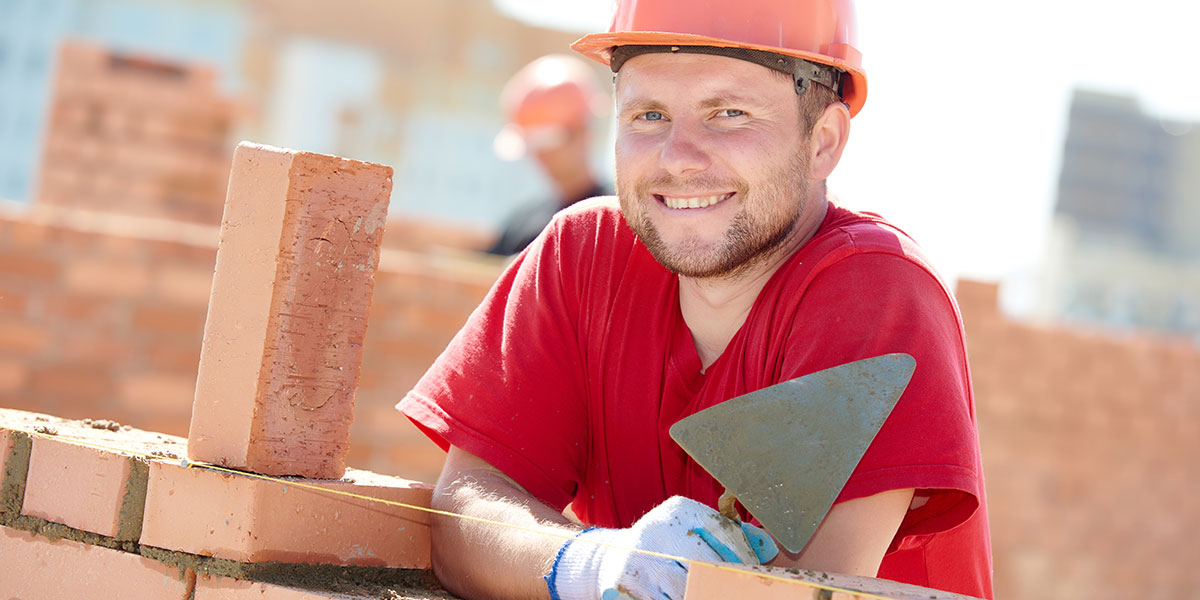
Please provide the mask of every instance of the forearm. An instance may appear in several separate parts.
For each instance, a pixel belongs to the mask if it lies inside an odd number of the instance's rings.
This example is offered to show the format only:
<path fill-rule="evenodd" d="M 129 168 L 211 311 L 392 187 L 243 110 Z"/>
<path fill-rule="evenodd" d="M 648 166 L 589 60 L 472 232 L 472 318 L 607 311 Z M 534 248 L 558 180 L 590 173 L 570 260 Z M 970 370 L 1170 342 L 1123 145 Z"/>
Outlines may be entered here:
<path fill-rule="evenodd" d="M 579 528 L 562 515 L 545 505 L 481 459 L 455 448 L 451 452 L 434 493 L 432 505 L 435 509 L 469 517 L 508 524 L 508 527 L 466 518 L 435 515 L 432 524 L 433 566 L 441 582 L 452 592 L 465 598 L 487 598 L 510 599 L 549 598 L 543 577 L 548 572 L 558 550 Z M 538 531 L 558 532 L 558 536 Z"/>

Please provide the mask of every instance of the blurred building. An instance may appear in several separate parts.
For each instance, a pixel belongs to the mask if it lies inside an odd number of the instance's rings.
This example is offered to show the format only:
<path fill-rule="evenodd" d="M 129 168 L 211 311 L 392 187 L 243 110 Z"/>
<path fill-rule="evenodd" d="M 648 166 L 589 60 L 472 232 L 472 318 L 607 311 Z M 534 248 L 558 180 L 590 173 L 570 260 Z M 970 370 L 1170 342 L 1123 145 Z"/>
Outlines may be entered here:
<path fill-rule="evenodd" d="M 521 66 L 546 53 L 564 51 L 580 34 L 534 27 L 499 13 L 490 0 L 349 0 L 335 4 L 313 0 L 0 0 L 0 189 L 0 198 L 28 203 L 37 193 L 39 158 L 47 154 L 51 93 L 56 76 L 58 49 L 64 42 L 80 41 L 126 56 L 189 67 L 213 67 L 219 94 L 237 101 L 228 147 L 239 139 L 390 164 L 396 171 L 390 214 L 410 226 L 411 238 L 440 235 L 411 223 L 438 221 L 481 232 L 455 241 L 461 245 L 483 244 L 510 209 L 546 192 L 547 184 L 532 163 L 503 163 L 492 154 L 492 139 L 504 124 L 497 98 L 505 80 Z M 596 169 L 607 177 L 612 168 L 605 163 Z M 597 152 L 602 160 L 611 161 L 611 152 Z M 599 135 L 598 147 L 611 143 Z"/>
<path fill-rule="evenodd" d="M 198 62 L 214 65 L 220 75 L 222 88 L 227 92 L 236 91 L 242 41 L 246 27 L 240 2 L 231 0 L 0 0 L 0 185 L 0 199 L 28 202 L 33 198 L 40 160 L 44 151 L 44 139 L 59 47 L 64 40 L 78 40 L 100 45 L 115 52 L 148 55 L 171 61 Z"/>
<path fill-rule="evenodd" d="M 504 163 L 492 153 L 492 140 L 504 124 L 498 98 L 505 81 L 522 66 L 545 53 L 566 51 L 579 34 L 534 27 L 501 14 L 490 0 L 348 0 L 335 6 L 316 0 L 258 0 L 251 3 L 253 28 L 249 37 L 244 71 L 246 101 L 260 111 L 245 122 L 244 138 L 280 146 L 354 157 L 395 166 L 395 177 L 390 215 L 403 219 L 447 223 L 487 230 L 495 229 L 513 207 L 548 193 L 546 182 L 532 162 Z M 602 164 L 597 172 L 611 173 Z M 610 143 L 600 135 L 597 144 Z"/>
<path fill-rule="evenodd" d="M 230 141 L 234 106 L 218 92 L 214 69 L 207 66 L 170 62 L 136 55 L 118 54 L 97 46 L 66 42 L 61 44 L 55 87 L 44 142 L 43 166 L 35 193 L 36 202 L 126 214 L 216 224 L 221 220 L 232 152 Z"/>
<path fill-rule="evenodd" d="M 1040 285 L 1040 312 L 1042 317 L 1128 328 L 1143 328 L 1200 337 L 1200 124 L 1167 122 L 1143 112 L 1135 99 L 1078 90 L 1073 97 L 1049 249 Z"/>

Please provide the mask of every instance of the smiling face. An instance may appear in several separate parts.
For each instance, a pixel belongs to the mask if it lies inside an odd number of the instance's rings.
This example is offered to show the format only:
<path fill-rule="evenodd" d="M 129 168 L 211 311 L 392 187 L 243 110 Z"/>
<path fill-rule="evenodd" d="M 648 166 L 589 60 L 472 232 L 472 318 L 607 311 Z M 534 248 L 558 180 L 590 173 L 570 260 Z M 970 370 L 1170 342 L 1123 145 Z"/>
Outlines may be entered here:
<path fill-rule="evenodd" d="M 616 86 L 618 129 L 616 144 L 617 185 L 624 219 L 661 264 L 680 275 L 697 278 L 733 277 L 791 254 L 802 243 L 796 226 L 820 207 L 809 201 L 809 143 L 790 81 L 759 65 L 728 57 L 692 54 L 650 53 L 631 58 L 621 69 Z"/>

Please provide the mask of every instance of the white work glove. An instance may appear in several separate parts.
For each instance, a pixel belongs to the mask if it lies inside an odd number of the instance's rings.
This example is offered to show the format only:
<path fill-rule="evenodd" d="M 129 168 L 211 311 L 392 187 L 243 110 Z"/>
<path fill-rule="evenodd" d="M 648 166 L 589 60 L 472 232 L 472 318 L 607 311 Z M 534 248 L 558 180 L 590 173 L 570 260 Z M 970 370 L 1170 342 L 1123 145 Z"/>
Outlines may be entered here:
<path fill-rule="evenodd" d="M 681 600 L 684 594 L 688 566 L 686 562 L 631 551 L 644 550 L 680 558 L 708 562 L 735 562 L 759 564 L 771 561 L 779 551 L 767 532 L 756 527 L 726 518 L 710 507 L 685 497 L 675 496 L 663 502 L 626 529 L 593 528 L 584 531 L 563 545 L 546 580 L 552 600 L 590 600 L 616 598 L 619 593 L 636 600 Z"/>

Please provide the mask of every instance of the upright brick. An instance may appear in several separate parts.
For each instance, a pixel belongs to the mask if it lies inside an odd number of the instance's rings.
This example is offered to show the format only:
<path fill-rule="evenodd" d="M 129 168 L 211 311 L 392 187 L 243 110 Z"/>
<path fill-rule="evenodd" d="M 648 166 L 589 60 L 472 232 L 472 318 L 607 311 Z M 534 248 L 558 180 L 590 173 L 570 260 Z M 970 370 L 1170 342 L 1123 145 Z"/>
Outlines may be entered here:
<path fill-rule="evenodd" d="M 338 479 L 344 472 L 353 403 L 360 369 L 367 318 L 391 186 L 392 168 L 323 155 L 242 143 L 236 149 L 222 226 L 201 355 L 189 437 L 189 455 L 192 459 L 269 474 Z"/>

